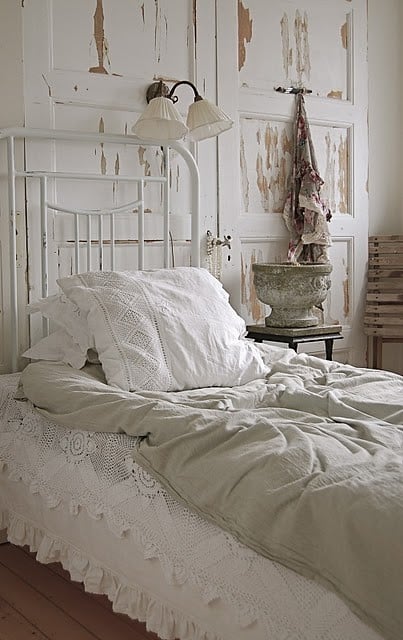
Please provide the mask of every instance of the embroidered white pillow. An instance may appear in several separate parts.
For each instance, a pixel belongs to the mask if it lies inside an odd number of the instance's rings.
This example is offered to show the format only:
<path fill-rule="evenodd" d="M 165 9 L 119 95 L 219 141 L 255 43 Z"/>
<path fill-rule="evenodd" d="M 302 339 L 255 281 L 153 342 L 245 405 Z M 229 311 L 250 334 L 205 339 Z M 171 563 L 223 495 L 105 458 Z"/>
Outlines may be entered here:
<path fill-rule="evenodd" d="M 177 390 L 215 386 L 236 386 L 265 375 L 268 370 L 254 344 L 244 339 L 245 323 L 230 306 L 227 294 L 219 283 L 206 269 L 187 267 L 130 272 L 90 272 L 61 279 L 57 282 L 66 296 L 78 306 L 87 320 L 108 383 L 126 390 Z"/>

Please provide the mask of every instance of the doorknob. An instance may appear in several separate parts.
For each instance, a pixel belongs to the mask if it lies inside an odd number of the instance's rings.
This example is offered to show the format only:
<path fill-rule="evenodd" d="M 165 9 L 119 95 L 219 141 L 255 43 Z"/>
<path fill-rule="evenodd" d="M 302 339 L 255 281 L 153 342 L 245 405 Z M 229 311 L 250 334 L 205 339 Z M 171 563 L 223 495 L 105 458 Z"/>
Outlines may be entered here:
<path fill-rule="evenodd" d="M 231 241 L 232 239 L 230 235 L 224 235 L 223 239 L 215 236 L 208 230 L 206 234 L 207 238 L 207 249 L 208 269 L 211 274 L 219 280 L 221 276 L 222 262 L 222 248 L 227 246 L 230 251 L 231 249 Z"/>
<path fill-rule="evenodd" d="M 207 245 L 213 247 L 220 246 L 222 247 L 227 246 L 230 250 L 231 248 L 231 241 L 232 239 L 230 235 L 224 235 L 223 239 L 216 237 L 212 235 L 211 231 L 207 230 Z"/>

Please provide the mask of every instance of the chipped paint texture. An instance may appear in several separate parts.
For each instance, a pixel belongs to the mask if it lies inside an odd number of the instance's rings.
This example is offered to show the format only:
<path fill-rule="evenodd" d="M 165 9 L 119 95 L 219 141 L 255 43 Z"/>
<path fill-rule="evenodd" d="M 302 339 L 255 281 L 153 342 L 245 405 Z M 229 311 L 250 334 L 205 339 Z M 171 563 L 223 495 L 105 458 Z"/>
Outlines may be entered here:
<path fill-rule="evenodd" d="M 100 164 L 101 174 L 105 175 L 107 171 L 107 164 L 106 157 L 104 153 L 104 144 L 100 142 L 101 154 L 101 160 Z M 98 129 L 99 133 L 105 133 L 105 127 L 103 118 L 101 116 L 99 123 Z"/>
<path fill-rule="evenodd" d="M 306 11 L 302 14 L 296 8 L 294 19 L 294 50 L 291 44 L 290 31 L 290 19 L 286 12 L 283 13 L 280 22 L 280 29 L 282 45 L 282 50 L 283 66 L 286 79 L 290 78 L 292 66 L 294 61 L 297 82 L 302 85 L 306 81 L 310 81 L 311 71 L 310 51 L 309 40 L 308 15 Z"/>
<path fill-rule="evenodd" d="M 266 176 L 263 169 L 263 161 L 262 156 L 258 152 L 256 160 L 256 180 L 257 184 L 261 197 L 262 203 L 262 207 L 264 211 L 269 211 L 268 188 L 268 184 Z"/>
<path fill-rule="evenodd" d="M 348 325 L 351 319 L 351 274 L 352 270 L 351 261 L 353 256 L 351 250 L 351 239 L 344 240 L 335 237 L 331 249 L 331 261 L 333 268 L 331 276 L 331 285 L 324 306 L 324 324 L 337 324 Z"/>
<path fill-rule="evenodd" d="M 280 24 L 281 35 L 282 45 L 282 51 L 283 65 L 286 78 L 289 78 L 289 70 L 292 65 L 293 59 L 293 51 L 290 46 L 289 27 L 288 15 L 285 12 L 281 19 Z"/>
<path fill-rule="evenodd" d="M 348 49 L 348 26 L 346 21 L 342 26 L 340 31 L 341 35 L 341 39 L 343 48 L 346 50 Z"/>
<path fill-rule="evenodd" d="M 347 318 L 349 315 L 350 302 L 349 283 L 349 278 L 347 277 L 343 282 L 343 297 L 344 301 L 343 308 L 344 317 Z"/>
<path fill-rule="evenodd" d="M 93 36 L 95 43 L 98 61 L 98 65 L 89 68 L 89 72 L 94 73 L 109 74 L 104 65 L 105 58 L 110 67 L 110 62 L 108 54 L 108 45 L 104 29 L 104 19 L 103 4 L 102 0 L 97 0 L 95 12 L 93 18 Z"/>
<path fill-rule="evenodd" d="M 168 34 L 168 20 L 166 15 L 161 11 L 160 0 L 154 0 L 154 43 L 155 59 L 157 63 L 160 63 L 163 49 L 166 46 Z"/>
<path fill-rule="evenodd" d="M 308 35 L 308 17 L 306 11 L 302 16 L 297 8 L 295 16 L 294 28 L 296 47 L 296 67 L 298 82 L 302 83 L 303 77 L 309 80 L 310 79 L 311 69 L 310 55 Z"/>
<path fill-rule="evenodd" d="M 246 59 L 246 43 L 251 42 L 253 30 L 253 22 L 250 16 L 250 10 L 244 6 L 241 0 L 238 0 L 238 69 L 241 70 L 245 63 Z"/>
<path fill-rule="evenodd" d="M 193 0 L 192 11 L 192 22 L 194 37 L 195 52 L 195 56 L 196 56 L 197 48 L 197 0 Z"/>
<path fill-rule="evenodd" d="M 176 169 L 176 182 L 175 184 L 177 193 L 179 193 L 180 183 L 180 169 L 179 164 L 177 164 Z"/>
<path fill-rule="evenodd" d="M 348 265 L 345 259 L 343 259 L 342 264 L 345 272 L 345 276 L 342 283 L 343 295 L 343 313 L 345 319 L 349 317 L 350 311 L 350 281 L 349 270 Z"/>
<path fill-rule="evenodd" d="M 338 209 L 340 213 L 348 213 L 348 139 L 340 136 L 338 151 L 339 168 L 338 187 L 339 199 L 340 197 Z"/>
<path fill-rule="evenodd" d="M 140 146 L 138 148 L 138 153 L 139 163 L 144 169 L 144 175 L 146 176 L 150 176 L 151 174 L 151 169 L 150 164 L 146 157 L 146 153 L 147 151 L 146 147 Z"/>
<path fill-rule="evenodd" d="M 348 197 L 349 185 L 348 130 L 339 128 L 325 128 L 316 126 L 310 128 L 314 133 L 314 145 L 316 145 L 319 166 L 325 167 L 321 174 L 324 180 L 322 191 L 323 198 L 327 201 L 330 208 L 333 213 L 348 213 L 349 207 Z M 324 150 L 325 157 L 322 159 Z"/>
<path fill-rule="evenodd" d="M 245 117 L 240 120 L 240 163 L 242 210 L 246 213 L 282 213 L 285 201 L 292 167 L 292 122 L 270 121 Z M 349 213 L 350 174 L 349 167 L 349 128 L 316 125 L 311 123 L 311 131 L 320 174 L 324 181 L 322 196 L 328 203 L 333 213 Z"/>
<path fill-rule="evenodd" d="M 342 93 L 344 93 L 340 90 L 332 90 L 328 92 L 327 95 L 328 98 L 337 99 L 341 100 L 343 96 Z"/>
<path fill-rule="evenodd" d="M 288 177 L 291 170 L 292 149 L 291 128 L 291 123 L 275 123 L 247 118 L 241 121 L 241 174 L 243 203 L 245 212 L 251 211 L 255 213 L 259 211 L 265 212 L 282 212 L 286 197 Z"/>
<path fill-rule="evenodd" d="M 256 252 L 254 250 L 251 255 L 249 264 L 245 262 L 244 254 L 241 254 L 241 304 L 247 308 L 248 315 L 252 318 L 254 323 L 263 323 L 266 314 L 264 305 L 258 300 L 253 281 L 253 276 L 252 265 L 256 262 L 261 262 L 262 258 L 259 251 L 258 259 L 256 256 Z"/>
<path fill-rule="evenodd" d="M 332 212 L 336 212 L 336 161 L 337 157 L 336 152 L 337 151 L 335 142 L 332 139 L 331 133 L 328 130 L 325 135 L 326 163 L 326 167 L 323 176 L 324 184 L 322 188 L 322 197 L 327 202 L 329 207 Z"/>
<path fill-rule="evenodd" d="M 245 144 L 243 136 L 241 134 L 240 141 L 240 157 L 241 179 L 241 190 L 243 201 L 243 211 L 246 212 L 249 210 L 249 183 L 247 170 L 247 166 L 245 154 Z"/>
<path fill-rule="evenodd" d="M 304 3 L 293 0 L 278 2 L 265 2 L 261 0 L 238 0 L 238 19 L 243 15 L 245 3 L 253 19 L 253 35 L 248 44 L 239 25 L 239 62 L 240 86 L 259 92 L 272 90 L 274 86 L 296 86 L 301 85 L 312 90 L 314 95 L 334 98 L 342 96 L 347 99 L 349 83 L 349 58 L 348 51 L 351 47 L 351 31 L 353 20 L 351 5 L 345 6 L 345 1 L 323 2 L 316 0 L 308 0 Z M 247 16 L 242 29 L 248 24 Z"/>

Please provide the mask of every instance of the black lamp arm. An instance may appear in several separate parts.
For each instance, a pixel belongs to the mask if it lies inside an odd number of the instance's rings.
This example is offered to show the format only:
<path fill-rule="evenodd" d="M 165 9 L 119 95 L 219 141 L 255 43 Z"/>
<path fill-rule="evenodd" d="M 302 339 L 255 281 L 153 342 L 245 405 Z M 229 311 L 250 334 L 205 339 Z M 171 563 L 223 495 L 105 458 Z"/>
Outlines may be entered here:
<path fill-rule="evenodd" d="M 179 99 L 177 97 L 173 95 L 178 86 L 182 85 L 186 85 L 190 86 L 193 90 L 194 94 L 194 100 L 195 102 L 203 99 L 199 94 L 197 89 L 193 83 L 187 80 L 182 80 L 184 81 L 179 81 L 174 84 L 171 89 L 167 97 L 171 99 L 171 100 L 175 102 Z"/>
<path fill-rule="evenodd" d="M 165 97 L 169 98 L 172 102 L 176 103 L 178 100 L 177 96 L 173 95 L 178 86 L 185 84 L 189 86 L 193 89 L 195 102 L 203 99 L 198 92 L 196 87 L 192 82 L 185 80 L 176 82 L 170 90 L 166 84 L 161 80 L 152 83 L 147 89 L 146 98 L 148 104 L 152 98 L 158 97 Z"/>

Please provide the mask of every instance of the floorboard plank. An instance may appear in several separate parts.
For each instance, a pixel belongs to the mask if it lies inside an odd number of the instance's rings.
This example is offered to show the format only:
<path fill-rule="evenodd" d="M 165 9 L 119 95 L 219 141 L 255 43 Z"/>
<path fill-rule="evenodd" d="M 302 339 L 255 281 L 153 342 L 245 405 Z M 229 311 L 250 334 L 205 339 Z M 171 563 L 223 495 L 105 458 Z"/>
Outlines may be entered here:
<path fill-rule="evenodd" d="M 48 637 L 43 634 L 40 630 L 35 628 L 28 620 L 7 603 L 4 599 L 0 598 L 0 640 L 48 640 Z"/>
<path fill-rule="evenodd" d="M 11 606 L 23 616 L 31 621 L 34 626 L 39 629 L 51 640 L 86 640 L 98 640 L 95 635 L 83 627 L 35 589 L 22 580 L 7 567 L 2 565 L 1 569 L 0 592 L 0 596 Z"/>
<path fill-rule="evenodd" d="M 106 596 L 86 593 L 82 584 L 71 580 L 67 571 L 63 569 L 59 563 L 44 565 L 35 560 L 35 555 L 27 549 L 8 544 L 0 546 L 0 596 L 18 613 L 26 618 L 51 640 L 70 640 L 73 636 L 75 640 L 110 640 L 115 637 L 121 640 L 158 640 L 158 636 L 146 630 L 145 624 L 132 619 L 125 615 L 113 612 L 111 604 Z M 42 618 L 48 605 L 51 613 L 45 613 L 50 625 L 44 627 Z M 79 630 L 72 635 L 73 626 Z M 17 587 L 18 582 L 22 585 L 19 592 Z M 5 587 L 9 582 L 11 589 Z M 66 626 L 63 631 L 59 625 Z M 38 615 L 38 611 L 42 611 L 42 615 Z"/>
<path fill-rule="evenodd" d="M 159 640 L 159 636 L 151 631 L 147 631 L 145 623 L 139 621 L 131 618 L 127 615 L 113 611 L 111 602 L 106 595 L 100 594 L 86 593 L 83 583 L 71 580 L 69 572 L 63 568 L 60 563 L 55 562 L 43 565 L 48 570 L 62 577 L 68 584 L 69 588 L 73 588 L 81 593 L 85 594 L 87 598 L 95 600 L 98 604 L 112 613 L 114 618 L 121 620 L 141 637 L 141 640 Z M 35 554 L 29 551 L 28 547 L 16 547 L 18 551 L 26 554 L 36 561 L 35 558 Z"/>
<path fill-rule="evenodd" d="M 138 633 L 141 633 L 145 640 L 159 640 L 159 636 L 151 631 L 147 631 L 145 623 L 135 620 L 124 614 L 113 611 L 112 606 L 111 602 L 106 595 L 98 594 L 91 594 L 89 596 L 98 602 L 98 604 L 109 611 L 112 611 L 114 616 L 124 621 L 129 626 Z M 49 570 L 63 577 L 71 586 L 73 588 L 77 590 L 81 593 L 87 593 L 82 583 L 71 580 L 69 573 L 58 563 L 53 563 L 46 566 Z"/>

